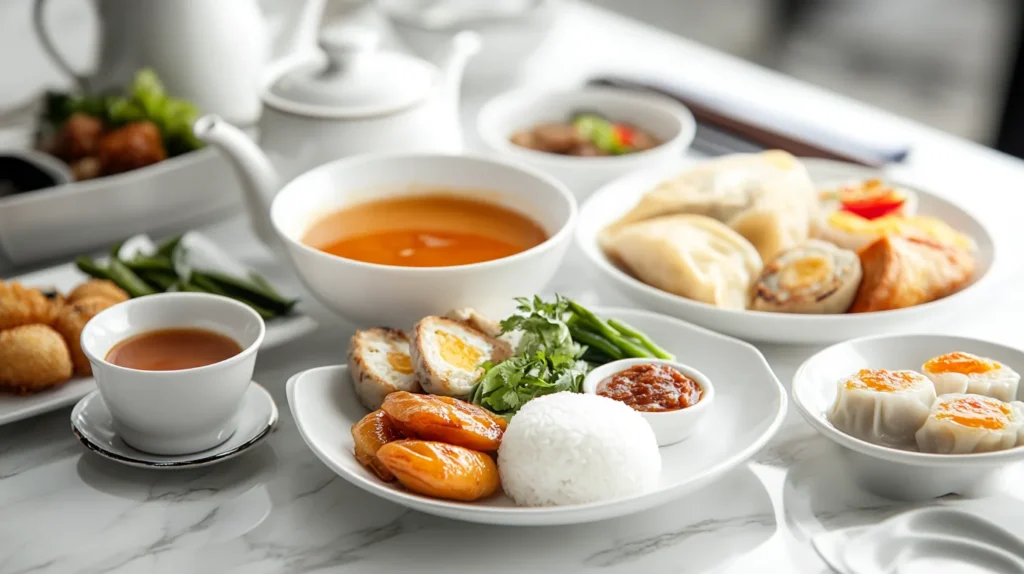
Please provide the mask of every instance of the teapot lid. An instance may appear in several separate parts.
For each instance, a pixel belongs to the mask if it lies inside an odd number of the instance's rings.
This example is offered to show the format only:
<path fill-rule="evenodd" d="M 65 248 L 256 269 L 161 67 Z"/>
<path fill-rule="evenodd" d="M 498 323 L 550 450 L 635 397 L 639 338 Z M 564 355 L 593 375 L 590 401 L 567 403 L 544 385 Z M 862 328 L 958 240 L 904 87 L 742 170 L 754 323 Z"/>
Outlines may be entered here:
<path fill-rule="evenodd" d="M 285 73 L 266 90 L 263 101 L 270 107 L 303 116 L 334 118 L 348 118 L 386 115 L 416 104 L 425 98 L 434 84 L 438 73 L 434 66 L 422 60 L 399 53 L 378 51 L 379 38 L 375 31 L 367 28 L 346 27 L 323 32 L 318 42 L 327 57 L 326 65 L 314 66 L 304 65 Z"/>

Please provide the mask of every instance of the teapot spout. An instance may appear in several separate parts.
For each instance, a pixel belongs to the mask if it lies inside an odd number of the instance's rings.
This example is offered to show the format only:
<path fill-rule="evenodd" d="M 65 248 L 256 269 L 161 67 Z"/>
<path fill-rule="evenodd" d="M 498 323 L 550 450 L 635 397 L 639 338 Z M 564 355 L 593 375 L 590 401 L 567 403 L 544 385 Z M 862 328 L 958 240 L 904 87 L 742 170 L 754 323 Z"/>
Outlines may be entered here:
<path fill-rule="evenodd" d="M 198 139 L 217 148 L 233 167 L 240 181 L 246 205 L 254 231 L 259 239 L 270 248 L 277 250 L 281 244 L 269 219 L 270 202 L 280 188 L 280 177 L 269 160 L 256 144 L 241 130 L 214 114 L 201 116 L 193 125 L 193 132 Z"/>
<path fill-rule="evenodd" d="M 448 105 L 450 111 L 454 116 L 455 125 L 459 126 L 460 116 L 460 97 L 462 80 L 466 66 L 471 58 L 481 50 L 481 40 L 478 33 L 470 31 L 463 31 L 456 34 L 452 39 L 448 48 L 440 57 L 436 63 L 442 72 L 444 79 L 443 96 Z"/>

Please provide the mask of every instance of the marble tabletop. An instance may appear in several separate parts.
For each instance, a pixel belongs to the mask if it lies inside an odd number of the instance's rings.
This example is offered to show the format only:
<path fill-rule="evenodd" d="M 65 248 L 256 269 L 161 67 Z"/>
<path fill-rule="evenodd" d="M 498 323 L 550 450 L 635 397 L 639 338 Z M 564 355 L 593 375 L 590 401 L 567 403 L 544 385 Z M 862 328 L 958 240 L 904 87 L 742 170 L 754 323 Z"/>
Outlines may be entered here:
<path fill-rule="evenodd" d="M 304 446 L 287 407 L 283 382 L 298 370 L 343 362 L 352 327 L 306 297 L 301 306 L 322 324 L 315 335 L 260 353 L 254 378 L 270 391 L 281 408 L 280 424 L 266 443 L 247 455 L 205 469 L 165 472 L 126 468 L 86 452 L 70 432 L 68 408 L 0 428 L 0 574 L 85 572 L 104 573 L 438 572 L 829 572 L 809 544 L 815 534 L 849 526 L 871 524 L 916 506 L 889 501 L 864 493 L 846 475 L 836 446 L 815 433 L 791 408 L 779 434 L 747 464 L 702 490 L 654 510 L 619 519 L 577 526 L 520 528 L 475 525 L 427 516 L 375 498 L 334 475 Z M 636 65 L 669 66 L 768 97 L 785 98 L 813 113 L 855 126 L 879 125 L 914 143 L 914 155 L 898 173 L 969 204 L 991 226 L 1006 259 L 1024 240 L 1012 223 L 1023 200 L 1013 195 L 1024 183 L 1024 166 L 1016 160 L 784 78 L 685 41 L 592 8 L 575 5 L 567 10 L 558 38 L 545 47 L 542 61 L 531 70 L 526 81 L 551 85 L 573 82 L 594 69 Z M 977 336 L 1016 346 L 1024 344 L 1024 336 L 1010 318 L 1024 316 L 1024 293 L 1011 287 L 1020 274 L 1007 264 L 1000 279 L 1005 284 L 981 305 L 937 327 L 946 332 Z M 255 241 L 242 216 L 203 229 L 211 238 L 288 290 L 302 292 L 295 278 Z M 631 305 L 603 285 L 574 251 L 549 289 L 601 305 Z M 1019 486 L 980 501 L 951 496 L 930 503 L 976 508 L 1007 524 L 1024 513 Z M 796 368 L 816 348 L 759 344 L 780 380 L 787 386 Z M 622 38 L 618 49 L 580 54 L 574 46 L 610 35 Z M 483 96 L 467 96 L 466 113 L 469 118 Z"/>

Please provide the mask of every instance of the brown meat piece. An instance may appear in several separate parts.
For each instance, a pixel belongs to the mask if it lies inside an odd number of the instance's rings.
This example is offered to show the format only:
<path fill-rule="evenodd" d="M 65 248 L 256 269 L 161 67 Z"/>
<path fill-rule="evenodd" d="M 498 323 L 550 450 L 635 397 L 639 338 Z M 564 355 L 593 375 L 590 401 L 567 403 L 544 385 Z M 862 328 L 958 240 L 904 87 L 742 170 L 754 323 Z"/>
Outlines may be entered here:
<path fill-rule="evenodd" d="M 100 312 L 116 304 L 115 302 L 103 297 L 89 297 L 67 304 L 60 312 L 54 325 L 56 329 L 65 340 L 70 351 L 75 374 L 82 376 L 92 375 L 91 364 L 81 348 L 80 340 L 82 331 L 87 322 Z"/>
<path fill-rule="evenodd" d="M 567 154 L 576 146 L 582 143 L 586 143 L 585 139 L 573 125 L 565 123 L 550 123 L 538 125 L 532 130 L 538 149 L 552 153 Z"/>
<path fill-rule="evenodd" d="M 99 142 L 98 158 L 102 167 L 102 172 L 107 175 L 129 171 L 159 162 L 167 158 L 167 154 L 163 144 L 160 132 L 156 125 L 146 120 L 129 124 L 106 134 Z"/>
<path fill-rule="evenodd" d="M 20 326 L 0 332 L 0 389 L 26 394 L 37 392 L 62 384 L 72 377 L 72 364 L 68 348 L 64 340 L 54 329 L 46 325 L 33 324 Z"/>
<path fill-rule="evenodd" d="M 61 302 L 59 297 L 52 300 L 37 289 L 25 287 L 17 282 L 5 282 L 0 279 L 0 330 L 7 329 L 18 326 L 37 323 L 44 324 L 51 324 L 55 318 Z"/>
<path fill-rule="evenodd" d="M 98 118 L 81 113 L 74 113 L 62 126 L 57 137 L 55 154 L 62 159 L 70 163 L 96 154 L 104 128 L 102 121 Z"/>
<path fill-rule="evenodd" d="M 644 151 L 658 146 L 661 142 L 646 132 L 634 128 L 634 135 L 631 142 L 631 147 L 636 151 Z"/>

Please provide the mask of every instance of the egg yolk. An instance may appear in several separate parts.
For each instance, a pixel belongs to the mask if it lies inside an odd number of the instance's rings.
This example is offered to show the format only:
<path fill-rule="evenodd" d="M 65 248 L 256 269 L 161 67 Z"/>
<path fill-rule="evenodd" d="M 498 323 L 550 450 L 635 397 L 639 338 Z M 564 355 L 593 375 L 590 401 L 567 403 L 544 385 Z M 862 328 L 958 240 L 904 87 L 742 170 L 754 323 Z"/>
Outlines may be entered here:
<path fill-rule="evenodd" d="M 786 265 L 779 274 L 779 283 L 782 288 L 792 290 L 814 285 L 828 280 L 834 272 L 831 260 L 820 256 L 808 256 L 796 260 Z"/>
<path fill-rule="evenodd" d="M 924 369 L 936 374 L 945 373 L 957 373 L 966 375 L 986 373 L 1001 367 L 999 363 L 991 361 L 964 352 L 953 352 L 930 359 L 924 365 Z"/>
<path fill-rule="evenodd" d="M 938 408 L 939 412 L 934 416 L 938 419 L 949 420 L 964 427 L 997 430 L 1005 428 L 1009 424 L 1011 412 L 1009 406 L 1000 401 L 981 396 L 970 396 L 972 397 L 959 398 L 941 403 Z"/>
<path fill-rule="evenodd" d="M 846 382 L 846 389 L 868 389 L 880 392 L 897 392 L 911 388 L 921 380 L 911 371 L 897 371 L 862 369 L 853 377 Z"/>
<path fill-rule="evenodd" d="M 436 331 L 435 334 L 438 341 L 441 357 L 447 363 L 459 369 L 470 371 L 474 370 L 481 362 L 483 354 L 480 350 L 469 345 L 457 336 L 444 332 Z"/>
<path fill-rule="evenodd" d="M 414 373 L 410 357 L 408 354 L 397 352 L 389 352 L 386 357 L 386 359 L 392 369 L 399 373 L 407 375 Z"/>
<path fill-rule="evenodd" d="M 854 186 L 841 188 L 838 193 L 840 200 L 844 203 L 848 203 L 863 202 L 875 200 L 880 201 L 884 200 L 896 202 L 906 200 L 906 195 L 901 191 L 887 185 L 879 179 L 870 179 L 865 181 L 859 186 Z"/>

